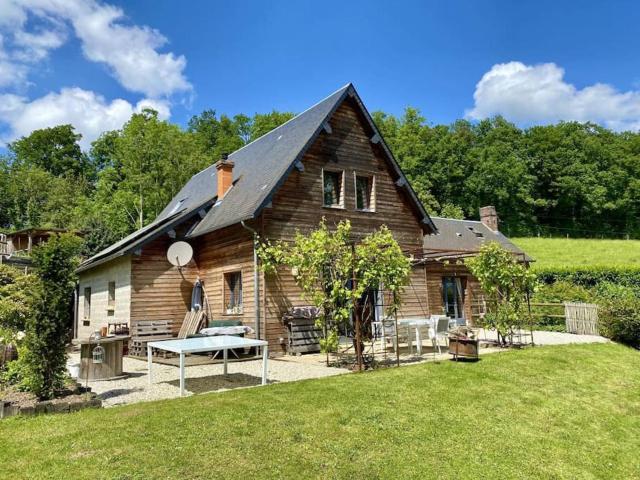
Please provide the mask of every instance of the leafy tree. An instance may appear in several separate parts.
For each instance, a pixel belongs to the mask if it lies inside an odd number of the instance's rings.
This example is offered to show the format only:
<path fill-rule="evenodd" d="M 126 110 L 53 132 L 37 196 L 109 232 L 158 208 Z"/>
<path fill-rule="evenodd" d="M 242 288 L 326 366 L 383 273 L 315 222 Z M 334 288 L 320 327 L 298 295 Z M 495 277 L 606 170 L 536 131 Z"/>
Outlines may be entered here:
<path fill-rule="evenodd" d="M 337 347 L 338 327 L 347 323 L 351 317 L 351 312 L 359 308 L 359 302 L 367 290 L 377 290 L 383 286 L 391 299 L 386 310 L 389 316 L 400 307 L 402 294 L 407 283 L 410 270 L 410 261 L 403 253 L 389 230 L 384 226 L 358 241 L 353 237 L 350 221 L 340 221 L 334 231 L 330 231 L 323 218 L 318 228 L 305 235 L 298 231 L 292 243 L 280 242 L 273 244 L 268 241 L 259 241 L 258 249 L 262 270 L 270 274 L 278 273 L 278 268 L 285 267 L 290 269 L 305 298 L 319 308 L 321 313 L 317 321 L 319 326 L 326 334 L 321 344 L 325 351 L 334 351 Z M 358 364 L 362 365 L 362 347 L 355 346 L 358 353 Z"/>
<path fill-rule="evenodd" d="M 28 322 L 32 319 L 35 314 L 41 294 L 40 283 L 37 275 L 25 273 L 18 269 L 7 265 L 0 265 L 0 343 L 12 343 L 16 341 L 18 333 L 24 331 Z"/>
<path fill-rule="evenodd" d="M 30 167 L 36 167 L 48 172 L 57 177 L 65 176 L 77 178 L 81 177 L 92 178 L 95 172 L 87 156 L 82 152 L 78 142 L 82 136 L 74 131 L 74 127 L 68 124 L 33 131 L 30 135 L 21 138 L 9 144 L 9 149 L 15 157 L 15 161 L 20 165 Z"/>
<path fill-rule="evenodd" d="M 71 234 L 53 235 L 47 243 L 34 249 L 33 260 L 36 274 L 40 280 L 42 288 L 35 314 L 26 318 L 25 327 L 26 333 L 18 361 L 21 365 L 23 374 L 23 386 L 41 398 L 51 398 L 56 390 L 62 386 L 66 367 L 66 355 L 65 346 L 69 336 L 72 319 L 71 301 L 76 279 L 75 270 L 79 262 L 78 255 L 83 244 L 79 238 Z"/>
<path fill-rule="evenodd" d="M 529 292 L 533 292 L 535 288 L 536 277 L 527 267 L 517 261 L 512 254 L 504 249 L 496 242 L 489 242 L 481 247 L 480 254 L 464 261 L 471 272 L 477 279 L 485 295 L 486 307 L 485 317 L 481 320 L 483 327 L 495 329 L 498 335 L 499 344 L 505 345 L 514 329 L 530 324 L 530 320 L 527 309 L 526 296 Z"/>

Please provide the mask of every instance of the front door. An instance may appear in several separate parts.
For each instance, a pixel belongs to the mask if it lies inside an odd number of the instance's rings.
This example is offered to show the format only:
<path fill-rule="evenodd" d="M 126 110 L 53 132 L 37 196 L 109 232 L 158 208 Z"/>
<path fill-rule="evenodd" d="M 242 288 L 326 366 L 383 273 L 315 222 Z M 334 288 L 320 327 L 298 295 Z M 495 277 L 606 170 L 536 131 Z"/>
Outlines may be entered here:
<path fill-rule="evenodd" d="M 462 283 L 462 279 L 459 277 L 443 277 L 442 281 L 444 314 L 451 318 L 464 318 L 464 299 Z"/>

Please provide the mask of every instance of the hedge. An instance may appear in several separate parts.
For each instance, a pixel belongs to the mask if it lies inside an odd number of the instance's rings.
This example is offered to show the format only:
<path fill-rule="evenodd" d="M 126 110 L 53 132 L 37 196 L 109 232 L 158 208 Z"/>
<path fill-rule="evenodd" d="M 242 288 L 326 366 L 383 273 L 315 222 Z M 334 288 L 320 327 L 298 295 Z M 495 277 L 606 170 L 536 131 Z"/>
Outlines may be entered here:
<path fill-rule="evenodd" d="M 597 286 L 603 283 L 611 283 L 636 288 L 640 288 L 640 267 L 556 267 L 554 268 L 546 268 L 534 269 L 540 281 L 546 284 L 551 284 L 561 281 L 566 281 L 571 283 L 589 288 Z"/>

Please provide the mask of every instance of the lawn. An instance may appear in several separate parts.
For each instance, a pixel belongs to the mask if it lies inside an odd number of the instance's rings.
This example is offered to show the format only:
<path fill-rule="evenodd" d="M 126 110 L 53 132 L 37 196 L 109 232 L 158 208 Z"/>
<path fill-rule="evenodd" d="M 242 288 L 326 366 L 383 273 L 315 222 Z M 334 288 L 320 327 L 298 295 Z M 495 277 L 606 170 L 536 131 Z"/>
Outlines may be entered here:
<path fill-rule="evenodd" d="M 533 238 L 515 238 L 511 240 L 535 259 L 534 268 L 549 268 L 571 266 L 571 267 L 590 266 L 619 267 L 640 267 L 640 240 L 609 240 L 589 239 Z"/>
<path fill-rule="evenodd" d="M 37 418 L 12 418 L 0 422 L 0 477 L 5 478 L 105 478 L 138 479 L 163 478 L 527 478 L 640 478 L 640 352 L 612 344 L 545 347 L 487 355 L 478 363 L 454 363 L 424 364 L 351 375 L 195 396 L 181 399 Z"/>

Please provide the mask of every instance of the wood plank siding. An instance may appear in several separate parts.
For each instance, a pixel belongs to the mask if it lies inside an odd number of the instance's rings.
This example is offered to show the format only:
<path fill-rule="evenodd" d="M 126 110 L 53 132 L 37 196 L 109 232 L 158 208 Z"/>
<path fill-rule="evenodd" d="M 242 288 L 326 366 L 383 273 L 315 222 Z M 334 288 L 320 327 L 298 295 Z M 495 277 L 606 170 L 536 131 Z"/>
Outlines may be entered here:
<path fill-rule="evenodd" d="M 141 255 L 133 254 L 131 264 L 131 308 L 130 321 L 132 327 L 137 321 L 146 320 L 168 320 L 172 322 L 172 330 L 176 335 L 179 331 L 183 318 L 190 307 L 193 284 L 197 277 L 197 270 L 193 262 L 182 269 L 182 273 L 167 261 L 166 254 L 168 247 L 174 240 L 165 235 L 142 247 Z"/>
<path fill-rule="evenodd" d="M 337 110 L 330 120 L 332 134 L 322 133 L 303 157 L 304 172 L 294 170 L 272 199 L 272 207 L 264 211 L 265 236 L 271 239 L 291 240 L 297 230 L 304 232 L 316 228 L 323 215 L 330 226 L 349 218 L 355 236 L 360 237 L 377 229 L 382 225 L 387 225 L 406 254 L 416 254 L 422 250 L 422 231 L 419 219 L 410 207 L 406 197 L 395 184 L 395 178 L 378 146 L 370 143 L 371 134 L 350 101 L 345 101 Z M 265 303 L 266 329 L 267 339 L 275 350 L 285 348 L 281 341 L 286 335 L 281 320 L 283 314 L 289 307 L 307 304 L 291 275 L 281 270 L 277 276 L 268 276 L 265 280 L 266 299 Z M 424 267 L 417 267 L 412 271 L 411 282 L 405 292 L 402 316 L 424 316 L 426 312 L 426 285 Z M 323 169 L 343 172 L 343 208 L 323 207 Z M 368 212 L 356 210 L 355 174 L 374 177 L 375 212 Z"/>

